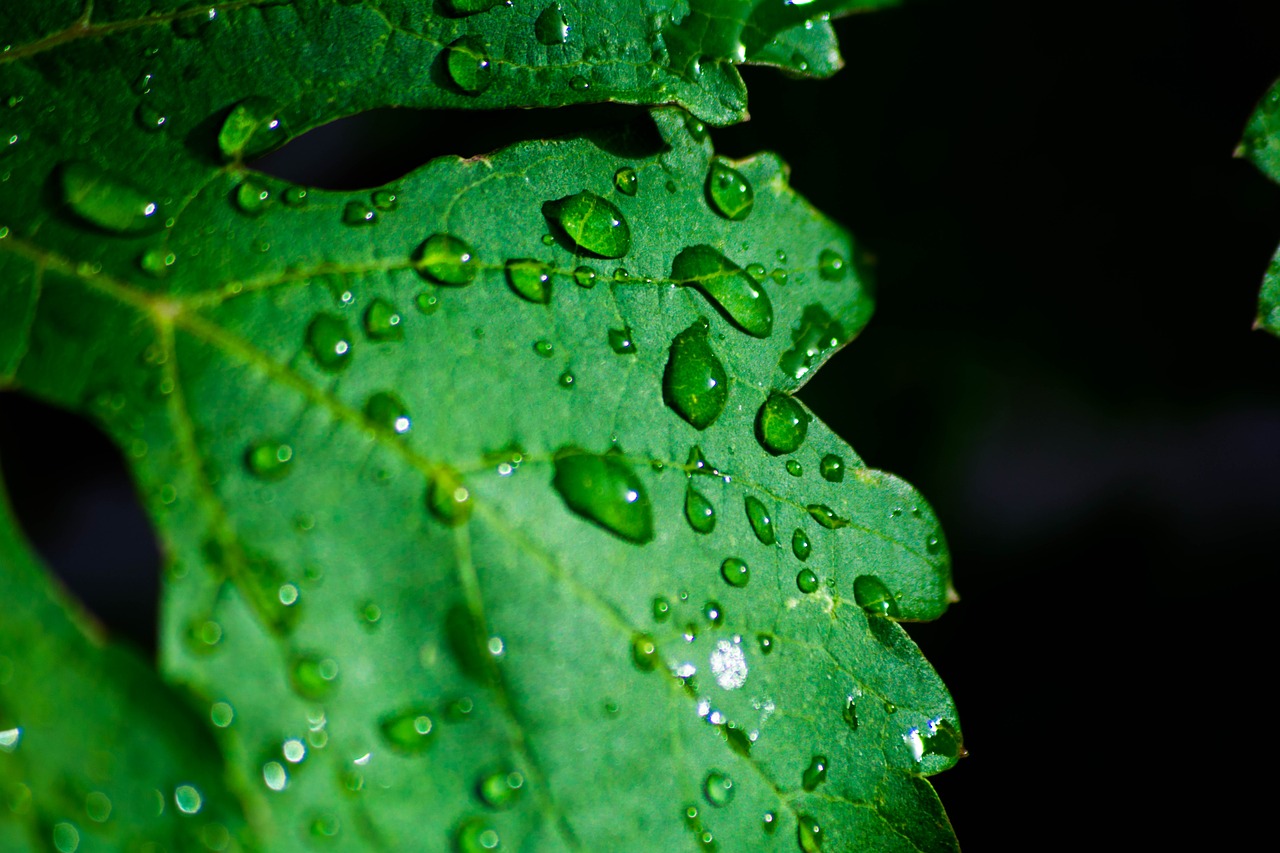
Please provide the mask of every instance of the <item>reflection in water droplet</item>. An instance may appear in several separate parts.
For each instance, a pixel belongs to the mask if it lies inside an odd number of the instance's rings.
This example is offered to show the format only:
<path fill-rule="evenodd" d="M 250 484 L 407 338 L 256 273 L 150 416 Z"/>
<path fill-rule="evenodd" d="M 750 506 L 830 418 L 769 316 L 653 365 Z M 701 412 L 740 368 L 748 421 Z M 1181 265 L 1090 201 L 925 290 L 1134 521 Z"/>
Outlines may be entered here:
<path fill-rule="evenodd" d="M 309 325 L 306 334 L 306 343 L 308 350 L 319 367 L 327 372 L 335 373 L 346 368 L 350 364 L 352 338 L 348 324 L 345 320 L 333 314 L 321 313 L 316 316 Z"/>
<path fill-rule="evenodd" d="M 721 566 L 721 575 L 729 585 L 739 588 L 744 587 L 749 583 L 750 573 L 748 565 L 739 558 L 732 557 L 724 560 Z"/>
<path fill-rule="evenodd" d="M 810 516 L 822 526 L 828 529 L 836 529 L 848 526 L 851 523 L 849 519 L 839 516 L 828 505 L 815 503 L 807 506 L 807 510 Z"/>
<path fill-rule="evenodd" d="M 261 479 L 268 480 L 278 480 L 288 474 L 293 457 L 293 451 L 290 445 L 272 441 L 255 443 L 246 451 L 245 462 L 250 472 Z"/>
<path fill-rule="evenodd" d="M 754 202 L 754 193 L 750 184 L 743 175 L 723 162 L 716 160 L 712 165 L 706 180 L 706 191 L 712 207 L 715 211 L 729 220 L 738 221 L 745 219 L 751 212 Z"/>
<path fill-rule="evenodd" d="M 633 637 L 631 647 L 632 661 L 641 671 L 648 672 L 655 670 L 658 660 L 658 651 L 654 639 L 649 634 L 638 634 Z"/>
<path fill-rule="evenodd" d="M 826 780 L 828 768 L 826 756 L 814 755 L 802 775 L 802 787 L 807 791 L 813 791 Z"/>
<path fill-rule="evenodd" d="M 377 341 L 393 341 L 402 340 L 404 335 L 403 318 L 395 307 L 385 300 L 379 298 L 374 300 L 370 304 L 364 315 L 364 325 L 366 333 L 370 339 Z"/>
<path fill-rule="evenodd" d="M 708 245 L 698 245 L 682 250 L 672 262 L 671 278 L 683 285 L 696 287 L 739 328 L 748 334 L 760 338 L 769 337 L 773 324 L 773 308 L 767 292 L 745 272 L 720 252 Z"/>
<path fill-rule="evenodd" d="M 63 200 L 71 211 L 81 219 L 107 231 L 120 234 L 143 234 L 153 232 L 163 227 L 165 219 L 157 201 L 130 185 L 87 163 L 71 163 L 63 166 L 59 174 Z"/>
<path fill-rule="evenodd" d="M 474 36 L 464 36 L 451 43 L 447 49 L 445 62 L 450 78 L 463 92 L 472 95 L 478 95 L 487 89 L 492 83 L 495 70 L 483 41 Z"/>
<path fill-rule="evenodd" d="M 713 770 L 706 775 L 703 785 L 703 793 L 708 803 L 716 807 L 722 807 L 727 805 L 732 801 L 735 791 L 732 779 L 722 772 Z"/>
<path fill-rule="evenodd" d="M 534 28 L 536 38 L 541 44 L 549 46 L 561 45 L 567 42 L 571 28 L 559 2 L 554 2 L 544 8 L 535 21 Z"/>
<path fill-rule="evenodd" d="M 672 342 L 663 380 L 664 397 L 668 405 L 695 428 L 701 430 L 706 429 L 719 417 L 726 405 L 729 389 L 727 374 L 721 361 L 710 345 L 709 336 L 709 325 L 705 319 L 699 319 L 678 335 Z"/>
<path fill-rule="evenodd" d="M 630 167 L 625 167 L 620 169 L 615 173 L 614 180 L 614 185 L 618 192 L 628 196 L 635 196 L 638 188 L 638 176 L 636 170 Z"/>
<path fill-rule="evenodd" d="M 810 418 L 798 401 L 787 395 L 776 393 L 769 396 L 758 412 L 756 423 L 757 438 L 765 449 L 775 455 L 793 452 L 801 447 L 805 439 Z"/>
<path fill-rule="evenodd" d="M 746 514 L 752 531 L 761 543 L 768 546 L 774 545 L 776 541 L 775 529 L 769 511 L 761 501 L 754 496 L 747 495 L 744 502 Z"/>
<path fill-rule="evenodd" d="M 799 590 L 807 595 L 815 592 L 819 586 L 818 578 L 811 569 L 805 568 L 796 575 L 796 583 Z"/>
<path fill-rule="evenodd" d="M 594 193 L 583 191 L 577 194 L 546 202 L 542 208 L 544 215 L 559 226 L 570 239 L 581 249 L 605 258 L 620 258 L 626 255 L 630 248 L 630 229 L 622 213 L 613 203 Z"/>
<path fill-rule="evenodd" d="M 426 709 L 415 708 L 395 713 L 382 719 L 379 724 L 382 735 L 389 745 L 395 750 L 406 753 L 418 753 L 430 746 L 433 739 L 434 723 Z"/>
<path fill-rule="evenodd" d="M 452 235 L 438 233 L 430 236 L 419 247 L 414 254 L 413 265 L 420 275 L 437 283 L 456 286 L 467 285 L 473 281 L 478 271 L 478 267 L 472 249 L 468 244 Z"/>
<path fill-rule="evenodd" d="M 522 298 L 535 303 L 548 304 L 551 297 L 551 267 L 547 264 L 532 258 L 508 259 L 505 268 L 506 276 L 511 289 Z"/>
<path fill-rule="evenodd" d="M 691 485 L 687 486 L 684 509 L 686 518 L 695 532 L 702 534 L 708 534 L 714 530 L 716 521 L 714 508 L 710 501 Z"/>
<path fill-rule="evenodd" d="M 483 803 L 491 808 L 499 810 L 510 808 L 516 801 L 523 788 L 524 778 L 522 774 L 512 769 L 498 769 L 482 775 L 476 785 L 476 792 Z"/>
<path fill-rule="evenodd" d="M 900 616 L 898 605 L 896 600 L 886 585 L 876 575 L 861 575 L 854 580 L 854 595 L 856 603 L 866 612 L 876 616 L 895 617 Z"/>
<path fill-rule="evenodd" d="M 626 540 L 640 545 L 652 540 L 654 534 L 651 504 L 633 468 L 615 457 L 591 454 L 575 448 L 566 448 L 556 455 L 553 485 L 571 510 Z"/>
<path fill-rule="evenodd" d="M 819 256 L 819 273 L 822 278 L 829 281 L 839 281 L 845 277 L 845 261 L 838 253 L 830 249 L 823 249 Z"/>

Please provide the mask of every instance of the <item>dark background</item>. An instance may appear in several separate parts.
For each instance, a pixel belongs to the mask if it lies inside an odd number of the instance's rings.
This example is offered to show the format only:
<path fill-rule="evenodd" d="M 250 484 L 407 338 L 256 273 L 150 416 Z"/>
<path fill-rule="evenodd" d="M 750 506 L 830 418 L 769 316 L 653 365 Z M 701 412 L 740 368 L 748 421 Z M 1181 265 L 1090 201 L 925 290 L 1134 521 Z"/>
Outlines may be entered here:
<path fill-rule="evenodd" d="M 793 164 L 792 185 L 853 231 L 878 258 L 880 308 L 868 331 L 819 373 L 800 396 L 873 465 L 900 473 L 930 496 L 947 528 L 961 600 L 938 624 L 908 627 L 956 695 L 971 757 L 935 781 L 965 849 L 1064 849 L 1176 842 L 1236 850 L 1271 797 L 1257 772 L 1273 762 L 1273 705 L 1263 694 L 1278 668 L 1270 656 L 1280 510 L 1280 342 L 1250 330 L 1260 277 L 1280 237 L 1280 190 L 1231 154 L 1253 105 L 1280 71 L 1280 3 L 1171 0 L 1077 4 L 923 1 L 838 23 L 847 68 L 830 82 L 793 82 L 768 69 L 748 69 L 752 122 L 712 133 L 720 150 L 735 157 L 772 148 Z M 0 459 L 22 521 L 52 564 L 116 632 L 150 649 L 154 622 L 156 551 L 120 462 L 100 436 L 73 418 L 0 394 Z M 391 180 L 437 153 L 476 154 L 502 143 L 618 116 L 609 108 L 563 116 L 538 112 L 469 117 L 461 138 L 436 115 L 389 111 L 322 130 L 270 157 L 265 167 L 283 176 L 339 188 Z"/>

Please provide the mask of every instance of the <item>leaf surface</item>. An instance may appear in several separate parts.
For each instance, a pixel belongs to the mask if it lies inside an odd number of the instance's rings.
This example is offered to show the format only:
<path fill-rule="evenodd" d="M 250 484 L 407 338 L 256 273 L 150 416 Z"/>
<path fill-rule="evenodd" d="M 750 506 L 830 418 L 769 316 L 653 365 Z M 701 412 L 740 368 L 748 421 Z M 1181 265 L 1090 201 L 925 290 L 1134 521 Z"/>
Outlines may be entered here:
<path fill-rule="evenodd" d="M 1236 156 L 1247 158 L 1271 180 L 1280 183 L 1280 82 L 1276 82 L 1261 100 L 1248 122 Z M 1280 336 L 1280 249 L 1265 272 L 1259 298 L 1255 328 L 1261 328 L 1276 336 Z"/>

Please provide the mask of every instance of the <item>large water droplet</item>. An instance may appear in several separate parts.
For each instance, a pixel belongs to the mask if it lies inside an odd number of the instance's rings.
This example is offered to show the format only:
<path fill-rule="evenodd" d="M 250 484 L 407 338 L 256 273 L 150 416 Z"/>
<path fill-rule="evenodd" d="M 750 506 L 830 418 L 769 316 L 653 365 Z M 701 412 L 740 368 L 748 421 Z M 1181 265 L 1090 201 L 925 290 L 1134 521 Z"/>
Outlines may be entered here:
<path fill-rule="evenodd" d="M 705 429 L 715 421 L 724 409 L 728 395 L 728 379 L 723 364 L 711 347 L 709 337 L 709 326 L 705 319 L 700 319 L 676 336 L 672 343 L 663 381 L 664 396 L 668 405 L 699 431 Z"/>
<path fill-rule="evenodd" d="M 499 833 L 486 820 L 479 818 L 472 818 L 463 822 L 460 826 L 455 837 L 457 853 L 489 853 L 500 848 L 501 844 Z"/>
<path fill-rule="evenodd" d="M 821 853 L 822 842 L 823 838 L 821 829 L 816 819 L 807 815 L 801 815 L 798 819 L 798 840 L 800 848 L 803 853 Z"/>
<path fill-rule="evenodd" d="M 834 454 L 827 454 L 822 459 L 820 463 L 820 472 L 823 478 L 831 482 L 839 482 L 843 481 L 845 467 L 842 458 Z"/>
<path fill-rule="evenodd" d="M 464 92 L 471 95 L 478 95 L 487 89 L 493 81 L 495 70 L 483 41 L 474 36 L 464 36 L 451 43 L 446 51 L 446 67 L 453 82 Z"/>
<path fill-rule="evenodd" d="M 545 7 L 535 21 L 534 28 L 536 38 L 541 43 L 548 46 L 560 45 L 567 42 L 571 28 L 560 4 L 556 2 Z"/>
<path fill-rule="evenodd" d="M 886 585 L 876 575 L 861 575 L 854 579 L 854 595 L 856 603 L 865 611 L 873 615 L 889 617 L 899 617 L 899 608 L 896 600 Z"/>
<path fill-rule="evenodd" d="M 637 351 L 634 342 L 630 326 L 625 326 L 621 329 L 609 329 L 608 334 L 609 345 L 614 352 L 620 355 L 634 355 Z"/>
<path fill-rule="evenodd" d="M 826 780 L 828 768 L 826 756 L 815 755 L 808 766 L 802 773 L 802 787 L 807 791 L 813 791 Z"/>
<path fill-rule="evenodd" d="M 819 582 L 815 573 L 810 569 L 804 568 L 797 574 L 796 579 L 797 588 L 803 593 L 807 594 L 811 594 L 817 590 L 819 586 Z"/>
<path fill-rule="evenodd" d="M 542 209 L 545 216 L 560 227 L 569 238 L 581 249 L 604 258 L 621 258 L 628 253 L 630 246 L 630 234 L 629 227 L 620 210 L 608 200 L 588 191 L 546 202 Z"/>
<path fill-rule="evenodd" d="M 109 819 L 113 805 L 109 797 L 99 791 L 93 791 L 85 796 L 85 810 L 90 819 L 98 823 L 102 823 Z"/>
<path fill-rule="evenodd" d="M 824 280 L 833 281 L 839 281 L 845 277 L 845 261 L 840 254 L 830 249 L 823 249 L 819 256 L 819 274 Z"/>
<path fill-rule="evenodd" d="M 491 808 L 498 810 L 508 809 L 515 804 L 524 787 L 524 778 L 522 774 L 512 769 L 504 768 L 484 773 L 476 783 L 476 793 L 484 804 Z"/>
<path fill-rule="evenodd" d="M 775 393 L 770 395 L 759 410 L 756 422 L 757 437 L 764 448 L 775 455 L 793 452 L 801 447 L 805 439 L 810 418 L 799 402 L 784 394 Z"/>
<path fill-rule="evenodd" d="M 530 302 L 545 304 L 549 303 L 551 296 L 551 268 L 549 264 L 529 258 L 507 260 L 505 269 L 508 282 L 513 291 Z"/>
<path fill-rule="evenodd" d="M 723 162 L 717 160 L 712 165 L 706 180 L 706 191 L 712 207 L 725 218 L 736 221 L 744 220 L 751 212 L 754 202 L 753 188 L 743 175 Z"/>
<path fill-rule="evenodd" d="M 256 157 L 283 143 L 287 135 L 287 128 L 274 102 L 262 97 L 252 97 L 239 102 L 229 113 L 218 133 L 217 144 L 224 158 L 228 160 L 249 159 Z"/>
<path fill-rule="evenodd" d="M 807 506 L 807 510 L 810 516 L 822 526 L 828 529 L 837 529 L 845 527 L 851 523 L 849 519 L 839 516 L 828 505 L 815 503 Z"/>
<path fill-rule="evenodd" d="M 406 434 L 411 428 L 412 424 L 406 405 L 398 396 L 391 392 L 381 392 L 371 395 L 366 403 L 364 411 L 367 419 L 378 428 L 399 435 Z"/>
<path fill-rule="evenodd" d="M 681 284 L 696 287 L 732 322 L 746 333 L 759 338 L 767 337 L 772 332 L 773 310 L 767 292 L 744 271 L 717 250 L 707 245 L 697 245 L 683 250 L 673 259 L 671 277 Z"/>
<path fill-rule="evenodd" d="M 366 333 L 370 339 L 377 341 L 394 341 L 403 339 L 404 333 L 403 318 L 395 307 L 384 299 L 374 299 L 364 314 L 364 325 Z"/>
<path fill-rule="evenodd" d="M 638 634 L 633 637 L 631 648 L 632 661 L 641 671 L 648 672 L 653 671 L 656 667 L 659 659 L 657 647 L 653 637 L 647 634 Z"/>
<path fill-rule="evenodd" d="M 614 178 L 614 185 L 618 192 L 628 196 L 634 196 L 638 188 L 638 176 L 636 170 L 630 167 L 624 167 L 616 171 Z"/>
<path fill-rule="evenodd" d="M 262 441 L 254 444 L 245 452 L 245 465 L 251 473 L 261 479 L 273 481 L 281 479 L 291 471 L 290 465 L 293 459 L 293 449 L 289 444 L 276 441 Z"/>
<path fill-rule="evenodd" d="M 752 531 L 760 542 L 765 545 L 773 545 L 776 541 L 776 532 L 769 511 L 761 501 L 754 496 L 748 495 L 744 501 L 746 514 Z"/>
<path fill-rule="evenodd" d="M 731 557 L 724 560 L 721 566 L 721 575 L 729 585 L 739 588 L 744 587 L 749 583 L 750 574 L 748 565 L 742 559 Z"/>
<path fill-rule="evenodd" d="M 727 774 L 713 770 L 706 775 L 703 785 L 703 793 L 708 803 L 716 807 L 722 807 L 727 805 L 732 801 L 735 790 L 733 781 Z"/>
<path fill-rule="evenodd" d="M 714 530 L 716 521 L 714 508 L 710 501 L 690 484 L 686 491 L 684 510 L 686 518 L 694 531 L 701 534 L 709 534 Z"/>
<path fill-rule="evenodd" d="M 308 350 L 319 367 L 328 372 L 335 373 L 346 368 L 350 364 L 352 338 L 348 324 L 344 319 L 330 313 L 321 313 L 315 317 L 309 325 L 306 334 L 306 343 Z"/>
<path fill-rule="evenodd" d="M 64 165 L 59 172 L 63 199 L 73 213 L 82 219 L 107 231 L 120 234 L 143 234 L 153 232 L 163 227 L 165 218 L 161 213 L 159 203 L 145 193 L 88 163 L 78 162 Z"/>
<path fill-rule="evenodd" d="M 412 708 L 383 717 L 379 724 L 382 735 L 388 744 L 395 750 L 406 753 L 420 753 L 431 745 L 435 728 L 434 722 L 426 708 Z"/>
<path fill-rule="evenodd" d="M 331 696 L 338 683 L 338 665 L 333 659 L 321 657 L 317 655 L 301 655 L 294 658 L 289 671 L 290 681 L 295 691 L 304 698 L 316 701 L 321 701 Z"/>
<path fill-rule="evenodd" d="M 437 233 L 429 237 L 420 245 L 413 258 L 413 264 L 419 274 L 437 283 L 458 286 L 470 284 L 476 276 L 478 269 L 473 250 L 467 243 L 449 234 Z"/>
<path fill-rule="evenodd" d="M 553 485 L 571 510 L 628 541 L 639 544 L 651 541 L 654 535 L 651 504 L 636 473 L 629 465 L 613 456 L 591 454 L 575 448 L 567 448 L 556 455 Z"/>
<path fill-rule="evenodd" d="M 427 492 L 426 502 L 430 513 L 449 527 L 461 526 L 469 520 L 473 507 L 470 491 L 465 486 L 456 473 L 448 469 L 441 468 L 433 472 Z"/>

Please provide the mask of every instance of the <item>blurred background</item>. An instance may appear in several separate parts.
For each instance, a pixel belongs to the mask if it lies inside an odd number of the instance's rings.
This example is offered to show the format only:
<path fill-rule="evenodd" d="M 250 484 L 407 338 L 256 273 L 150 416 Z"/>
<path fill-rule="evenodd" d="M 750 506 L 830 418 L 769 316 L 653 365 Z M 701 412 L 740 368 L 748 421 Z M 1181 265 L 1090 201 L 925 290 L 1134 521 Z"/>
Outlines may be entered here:
<path fill-rule="evenodd" d="M 878 260 L 880 307 L 868 330 L 817 374 L 800 396 L 872 465 L 902 474 L 934 502 L 950 540 L 961 601 L 937 624 L 907 626 L 954 692 L 971 757 L 934 780 L 966 850 L 1063 848 L 1172 841 L 1242 848 L 1271 795 L 1254 775 L 1271 761 L 1266 683 L 1278 670 L 1271 657 L 1280 521 L 1280 342 L 1250 330 L 1260 278 L 1280 238 L 1280 190 L 1232 153 L 1248 114 L 1280 70 L 1280 4 L 1239 0 L 1125 0 L 1094 6 L 986 0 L 908 2 L 903 8 L 838 22 L 847 68 L 829 82 L 790 81 L 769 69 L 747 69 L 752 122 L 712 133 L 719 150 L 733 157 L 771 148 L 793 164 L 792 184 L 820 209 L 847 225 Z M 105 439 L 80 421 L 9 394 L 0 396 L 0 464 L 22 521 L 46 559 L 115 632 L 149 652 L 153 646 L 158 555 L 122 464 Z M 384 111 L 324 128 L 270 156 L 263 168 L 284 177 L 342 189 L 390 181 L 437 153 L 478 154 L 506 142 L 618 119 L 609 107 L 565 116 L 539 112 L 472 118 L 463 136 L 438 131 L 440 114 Z"/>

